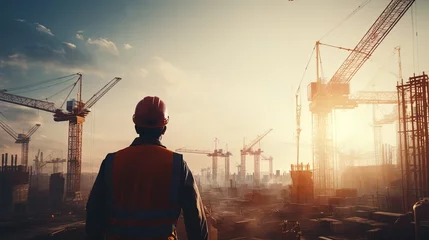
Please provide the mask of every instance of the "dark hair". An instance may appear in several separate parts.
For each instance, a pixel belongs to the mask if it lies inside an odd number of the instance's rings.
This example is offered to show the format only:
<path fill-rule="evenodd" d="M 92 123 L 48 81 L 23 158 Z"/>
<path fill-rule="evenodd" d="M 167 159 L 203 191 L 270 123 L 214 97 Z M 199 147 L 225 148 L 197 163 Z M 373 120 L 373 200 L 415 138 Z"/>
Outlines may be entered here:
<path fill-rule="evenodd" d="M 141 136 L 150 137 L 159 139 L 163 134 L 165 131 L 165 125 L 164 127 L 156 128 L 150 128 L 142 127 L 135 125 L 135 129 L 137 133 Z"/>

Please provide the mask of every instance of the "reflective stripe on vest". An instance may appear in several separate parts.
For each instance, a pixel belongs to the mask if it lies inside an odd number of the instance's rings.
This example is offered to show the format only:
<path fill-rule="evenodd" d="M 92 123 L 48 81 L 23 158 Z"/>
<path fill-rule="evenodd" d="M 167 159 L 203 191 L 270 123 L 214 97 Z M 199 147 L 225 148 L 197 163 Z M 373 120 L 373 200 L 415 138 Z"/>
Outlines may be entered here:
<path fill-rule="evenodd" d="M 134 153 L 135 149 L 147 147 L 141 145 L 132 147 L 131 152 L 126 152 L 121 155 L 117 153 L 108 155 L 105 161 L 105 173 L 108 189 L 107 197 L 108 215 L 108 235 L 113 236 L 131 238 L 146 238 L 169 237 L 175 230 L 175 225 L 180 214 L 179 199 L 178 195 L 181 171 L 182 155 L 170 151 L 166 149 L 164 150 L 157 149 L 157 151 L 169 151 L 167 152 L 162 152 L 163 156 L 170 154 L 172 161 L 166 159 L 164 163 L 170 163 L 162 167 L 168 169 L 171 165 L 171 175 L 164 178 L 169 179 L 171 177 L 171 181 L 168 185 L 169 191 L 160 192 L 167 193 L 168 201 L 161 201 L 165 204 L 160 203 L 162 206 L 151 207 L 151 201 L 154 203 L 153 196 L 148 196 L 149 200 L 145 199 L 141 200 L 146 204 L 143 206 L 124 206 L 128 199 L 126 199 L 121 203 L 114 194 L 122 191 L 123 189 L 115 191 L 114 166 L 119 166 L 114 161 L 129 161 L 129 159 L 117 159 L 128 155 L 133 155 L 137 158 L 146 158 Z M 163 195 L 157 191 L 155 182 L 147 182 L 152 185 L 145 186 L 143 182 L 145 192 L 154 192 L 159 195 Z M 137 189 L 127 188 L 126 191 L 139 191 L 138 184 L 135 184 Z M 142 161 L 151 161 L 150 156 L 145 159 L 136 159 Z M 141 166 L 150 167 L 151 164 L 157 164 L 156 160 L 154 162 Z M 156 166 L 152 165 L 154 169 L 160 169 L 160 166 Z M 150 145 L 150 147 L 160 148 L 156 146 Z M 145 169 L 144 171 L 148 172 L 151 169 Z M 135 205 L 135 201 L 130 201 Z M 120 186 L 116 185 L 117 189 Z M 128 151 L 126 149 L 121 151 Z"/>

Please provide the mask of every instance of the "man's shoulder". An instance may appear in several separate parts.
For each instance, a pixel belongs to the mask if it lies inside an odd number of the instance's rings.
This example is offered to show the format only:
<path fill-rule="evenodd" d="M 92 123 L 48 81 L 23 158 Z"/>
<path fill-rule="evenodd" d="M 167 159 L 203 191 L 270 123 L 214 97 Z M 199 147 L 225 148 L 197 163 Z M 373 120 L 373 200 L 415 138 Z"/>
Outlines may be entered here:
<path fill-rule="evenodd" d="M 179 161 L 187 162 L 184 159 L 183 154 L 175 151 L 171 149 L 164 147 L 160 148 L 164 151 L 170 152 L 172 154 L 177 156 L 179 158 L 176 158 L 181 160 Z M 117 154 L 128 150 L 132 148 L 134 146 L 128 146 L 126 147 L 121 149 L 114 152 L 107 153 L 106 158 L 110 157 L 114 157 Z"/>

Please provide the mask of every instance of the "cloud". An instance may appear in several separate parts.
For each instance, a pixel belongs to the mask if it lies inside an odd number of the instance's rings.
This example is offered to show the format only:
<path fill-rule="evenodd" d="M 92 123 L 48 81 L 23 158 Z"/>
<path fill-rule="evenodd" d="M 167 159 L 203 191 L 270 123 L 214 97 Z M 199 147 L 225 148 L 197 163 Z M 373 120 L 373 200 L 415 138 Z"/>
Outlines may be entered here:
<path fill-rule="evenodd" d="M 195 89 L 202 81 L 200 75 L 192 71 L 183 69 L 169 61 L 166 60 L 160 57 L 153 57 L 148 64 L 141 66 L 121 66 L 121 70 L 119 75 L 126 79 L 133 88 L 129 90 L 144 89 L 143 94 L 153 94 L 174 96 L 179 95 L 183 96 L 183 92 L 187 92 L 191 89 Z M 195 92 L 187 95 L 200 95 L 200 92 Z"/>
<path fill-rule="evenodd" d="M 111 41 L 104 38 L 94 39 L 94 40 L 90 38 L 87 41 L 87 43 L 92 45 L 96 45 L 102 49 L 105 50 L 114 55 L 119 55 L 119 53 L 115 43 Z"/>
<path fill-rule="evenodd" d="M 149 74 L 148 70 L 147 70 L 143 68 L 141 68 L 140 71 L 141 77 L 143 77 L 143 78 L 147 76 Z"/>
<path fill-rule="evenodd" d="M 190 76 L 190 74 L 169 62 L 160 57 L 154 57 L 153 60 L 152 66 L 151 66 L 155 73 L 161 77 L 165 82 L 173 85 L 179 83 L 183 83 L 192 78 L 198 77 L 196 76 Z"/>
<path fill-rule="evenodd" d="M 21 22 L 25 22 L 25 20 L 23 19 L 16 19 L 16 21 Z"/>
<path fill-rule="evenodd" d="M 19 85 L 24 81 L 26 71 L 32 70 L 32 68 L 37 68 L 39 72 L 41 68 L 49 71 L 62 73 L 85 72 L 90 73 L 101 72 L 95 60 L 93 55 L 84 48 L 78 49 L 75 45 L 57 37 L 52 37 L 50 30 L 39 24 L 36 29 L 33 24 L 24 24 L 14 20 L 8 21 L 0 22 L 0 29 L 2 29 L 2 43 L 0 46 L 0 71 L 4 74 L 4 78 L 9 80 L 10 84 Z M 41 30 L 45 34 L 40 34 Z"/>
<path fill-rule="evenodd" d="M 124 44 L 124 49 L 127 50 L 131 49 L 133 47 L 129 44 Z"/>
<path fill-rule="evenodd" d="M 35 125 L 37 123 L 42 123 L 43 119 L 37 110 L 32 109 L 23 106 L 0 102 L 0 108 L 2 109 L 1 111 L 5 118 L 7 123 L 12 123 L 15 125 L 20 126 L 20 129 L 22 129 L 21 125 L 22 126 L 27 126 L 25 125 L 31 126 Z M 18 129 L 15 131 L 19 132 Z"/>
<path fill-rule="evenodd" d="M 35 23 L 36 27 L 36 29 L 40 32 L 45 33 L 49 35 L 54 36 L 54 35 L 51 31 L 51 30 L 46 27 L 45 26 L 38 23 Z"/>
<path fill-rule="evenodd" d="M 28 65 L 26 60 L 25 57 L 19 54 L 12 54 L 14 55 L 10 55 L 5 59 L 0 59 L 0 68 L 9 67 L 15 67 L 26 70 L 28 69 Z"/>
<path fill-rule="evenodd" d="M 93 61 L 89 55 L 79 51 L 74 44 L 59 42 L 55 44 L 39 44 L 27 46 L 17 50 L 17 52 L 10 55 L 6 58 L 0 59 L 0 67 L 2 66 L 17 67 L 25 70 L 32 66 L 37 67 L 54 68 L 61 71 L 69 73 L 87 69 L 87 70 L 91 69 Z"/>
<path fill-rule="evenodd" d="M 76 45 L 72 44 L 73 43 L 64 42 L 62 43 L 69 47 L 73 49 L 76 48 Z"/>
<path fill-rule="evenodd" d="M 77 33 L 76 36 L 77 39 L 84 40 L 84 38 L 82 34 Z"/>
<path fill-rule="evenodd" d="M 78 34 L 81 34 L 85 31 L 82 30 L 77 31 Z"/>

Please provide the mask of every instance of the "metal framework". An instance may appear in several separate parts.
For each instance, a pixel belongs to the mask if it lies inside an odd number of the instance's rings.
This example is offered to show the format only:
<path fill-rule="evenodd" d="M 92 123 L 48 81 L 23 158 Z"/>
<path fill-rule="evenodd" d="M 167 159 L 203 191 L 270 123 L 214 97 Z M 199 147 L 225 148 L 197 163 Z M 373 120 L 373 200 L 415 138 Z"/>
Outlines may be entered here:
<path fill-rule="evenodd" d="M 393 28 L 411 6 L 415 0 L 392 0 L 359 42 L 353 49 L 344 49 L 351 50 L 351 53 L 332 77 L 329 82 L 324 82 L 319 73 L 320 56 L 319 46 L 320 42 L 316 42 L 316 82 L 310 83 L 308 90 L 308 100 L 311 101 L 310 106 L 310 111 L 312 112 L 313 144 L 313 159 L 315 186 L 315 195 L 333 195 L 334 183 L 333 168 L 334 170 L 332 127 L 332 110 L 337 108 L 346 109 L 353 109 L 360 103 L 380 104 L 386 102 L 379 100 L 384 98 L 380 94 L 374 95 L 359 96 L 360 99 L 365 99 L 365 101 L 350 101 L 350 88 L 349 83 L 353 77 L 364 64 Z M 391 96 L 387 94 L 386 98 Z"/>
<path fill-rule="evenodd" d="M 80 194 L 81 163 L 82 157 L 82 135 L 83 125 L 85 118 L 90 112 L 90 108 L 114 86 L 123 78 L 115 77 L 96 93 L 85 103 L 82 100 L 82 74 L 77 73 L 78 79 L 75 83 L 72 90 L 73 90 L 76 85 L 79 84 L 76 101 L 68 101 L 67 111 L 56 107 L 54 103 L 16 95 L 11 94 L 4 90 L 0 91 L 0 101 L 3 101 L 31 108 L 42 110 L 47 112 L 54 113 L 54 121 L 58 122 L 69 121 L 68 140 L 67 179 L 66 186 L 66 198 L 70 200 L 80 200 Z"/>
<path fill-rule="evenodd" d="M 424 73 L 422 75 L 410 77 L 408 82 L 397 85 L 397 95 L 399 103 L 398 108 L 400 128 L 400 158 L 402 173 L 403 207 L 403 211 L 411 210 L 414 203 L 422 197 L 429 197 L 429 151 L 428 147 L 429 141 L 429 117 L 429 77 Z"/>

